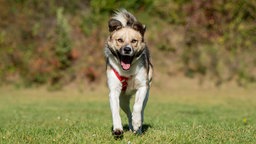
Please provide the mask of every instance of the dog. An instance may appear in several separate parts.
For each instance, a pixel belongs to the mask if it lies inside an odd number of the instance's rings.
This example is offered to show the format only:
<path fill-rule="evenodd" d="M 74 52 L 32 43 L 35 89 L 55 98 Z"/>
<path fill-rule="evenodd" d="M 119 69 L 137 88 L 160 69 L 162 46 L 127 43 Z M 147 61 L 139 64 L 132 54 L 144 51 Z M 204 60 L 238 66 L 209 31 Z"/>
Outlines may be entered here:
<path fill-rule="evenodd" d="M 113 124 L 113 135 L 118 137 L 123 135 L 123 129 L 120 116 L 120 107 L 126 114 L 128 118 L 129 130 L 137 134 L 142 134 L 142 127 L 144 116 L 144 111 L 148 98 L 152 79 L 153 71 L 153 67 L 150 60 L 150 55 L 149 50 L 144 40 L 144 35 L 146 30 L 146 26 L 141 24 L 133 15 L 123 8 L 122 10 L 116 11 L 114 15 L 110 19 L 108 22 L 109 33 L 110 33 L 106 41 L 105 48 L 106 68 L 107 82 L 109 90 L 110 108 L 111 108 Z M 130 97 L 135 94 L 135 101 L 133 107 L 133 112 L 131 112 L 130 107 Z"/>

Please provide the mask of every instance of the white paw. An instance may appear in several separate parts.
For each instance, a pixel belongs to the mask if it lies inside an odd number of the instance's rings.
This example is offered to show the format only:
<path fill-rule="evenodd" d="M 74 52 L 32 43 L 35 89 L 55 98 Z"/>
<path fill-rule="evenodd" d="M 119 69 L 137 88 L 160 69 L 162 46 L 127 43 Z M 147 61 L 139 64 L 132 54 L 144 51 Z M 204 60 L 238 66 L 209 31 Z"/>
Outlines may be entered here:
<path fill-rule="evenodd" d="M 133 130 L 136 131 L 138 131 L 140 128 L 142 124 L 141 117 L 141 115 L 139 114 L 133 114 L 132 121 Z"/>
<path fill-rule="evenodd" d="M 141 135 L 142 133 L 141 126 L 137 131 L 133 131 L 134 134 L 138 134 Z"/>

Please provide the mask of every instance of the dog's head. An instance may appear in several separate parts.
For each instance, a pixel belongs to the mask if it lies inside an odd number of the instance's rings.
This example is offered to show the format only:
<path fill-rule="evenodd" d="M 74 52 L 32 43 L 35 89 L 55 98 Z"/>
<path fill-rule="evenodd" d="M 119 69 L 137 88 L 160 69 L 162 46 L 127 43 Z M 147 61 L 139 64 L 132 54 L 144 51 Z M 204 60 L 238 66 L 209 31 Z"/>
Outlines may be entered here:
<path fill-rule="evenodd" d="M 129 70 L 134 60 L 135 59 L 140 56 L 143 51 L 145 47 L 144 38 L 144 34 L 146 30 L 146 27 L 136 20 L 136 18 L 131 14 L 125 10 L 123 10 L 118 12 L 110 19 L 108 24 L 109 28 L 110 35 L 107 42 L 108 46 L 108 47 L 113 55 L 120 61 L 120 64 L 123 70 Z"/>

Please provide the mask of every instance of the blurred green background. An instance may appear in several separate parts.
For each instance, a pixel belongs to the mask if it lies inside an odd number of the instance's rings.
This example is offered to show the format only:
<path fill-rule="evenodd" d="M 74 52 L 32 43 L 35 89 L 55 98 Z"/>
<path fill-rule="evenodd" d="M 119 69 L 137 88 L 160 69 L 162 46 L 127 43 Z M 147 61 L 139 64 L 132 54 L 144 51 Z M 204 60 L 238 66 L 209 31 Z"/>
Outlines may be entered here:
<path fill-rule="evenodd" d="M 232 1 L 226 0 L 163 0 L 159 1 L 153 0 L 131 0 L 127 1 L 111 0 L 106 1 L 100 0 L 46 0 L 42 1 L 36 0 L 0 0 L 0 85 L 34 86 L 47 85 L 54 89 L 74 83 L 100 84 L 105 83 L 105 70 L 104 45 L 108 32 L 107 22 L 109 18 L 114 11 L 121 8 L 125 8 L 136 16 L 138 20 L 147 26 L 146 41 L 150 49 L 155 70 L 155 78 L 158 83 L 166 83 L 165 79 L 168 77 L 188 77 L 198 79 L 199 82 L 210 81 L 216 85 L 220 85 L 224 83 L 234 82 L 242 86 L 256 81 L 256 0 L 236 0 Z"/>

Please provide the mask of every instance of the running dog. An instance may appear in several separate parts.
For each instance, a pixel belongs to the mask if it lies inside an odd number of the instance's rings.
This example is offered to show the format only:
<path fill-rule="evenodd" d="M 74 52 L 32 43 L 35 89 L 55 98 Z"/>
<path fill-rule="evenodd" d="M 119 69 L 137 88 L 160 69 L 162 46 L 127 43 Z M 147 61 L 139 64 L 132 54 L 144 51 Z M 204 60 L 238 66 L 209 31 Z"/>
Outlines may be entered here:
<path fill-rule="evenodd" d="M 153 68 L 150 60 L 150 56 L 149 51 L 146 44 L 144 40 L 144 34 L 146 30 L 145 24 L 143 25 L 130 13 L 123 9 L 116 12 L 110 19 L 108 23 L 109 31 L 110 33 L 107 39 L 105 46 L 106 68 L 107 82 L 109 89 L 110 106 L 111 108 L 113 124 L 113 135 L 118 137 L 123 135 L 123 129 L 120 116 L 120 107 L 126 114 L 128 118 L 129 125 L 129 129 L 135 133 L 140 134 L 142 133 L 143 116 L 145 107 L 148 99 L 150 87 L 152 79 Z M 130 107 L 130 99 L 133 94 L 135 94 L 135 102 L 133 106 L 133 112 L 131 112 Z"/>

